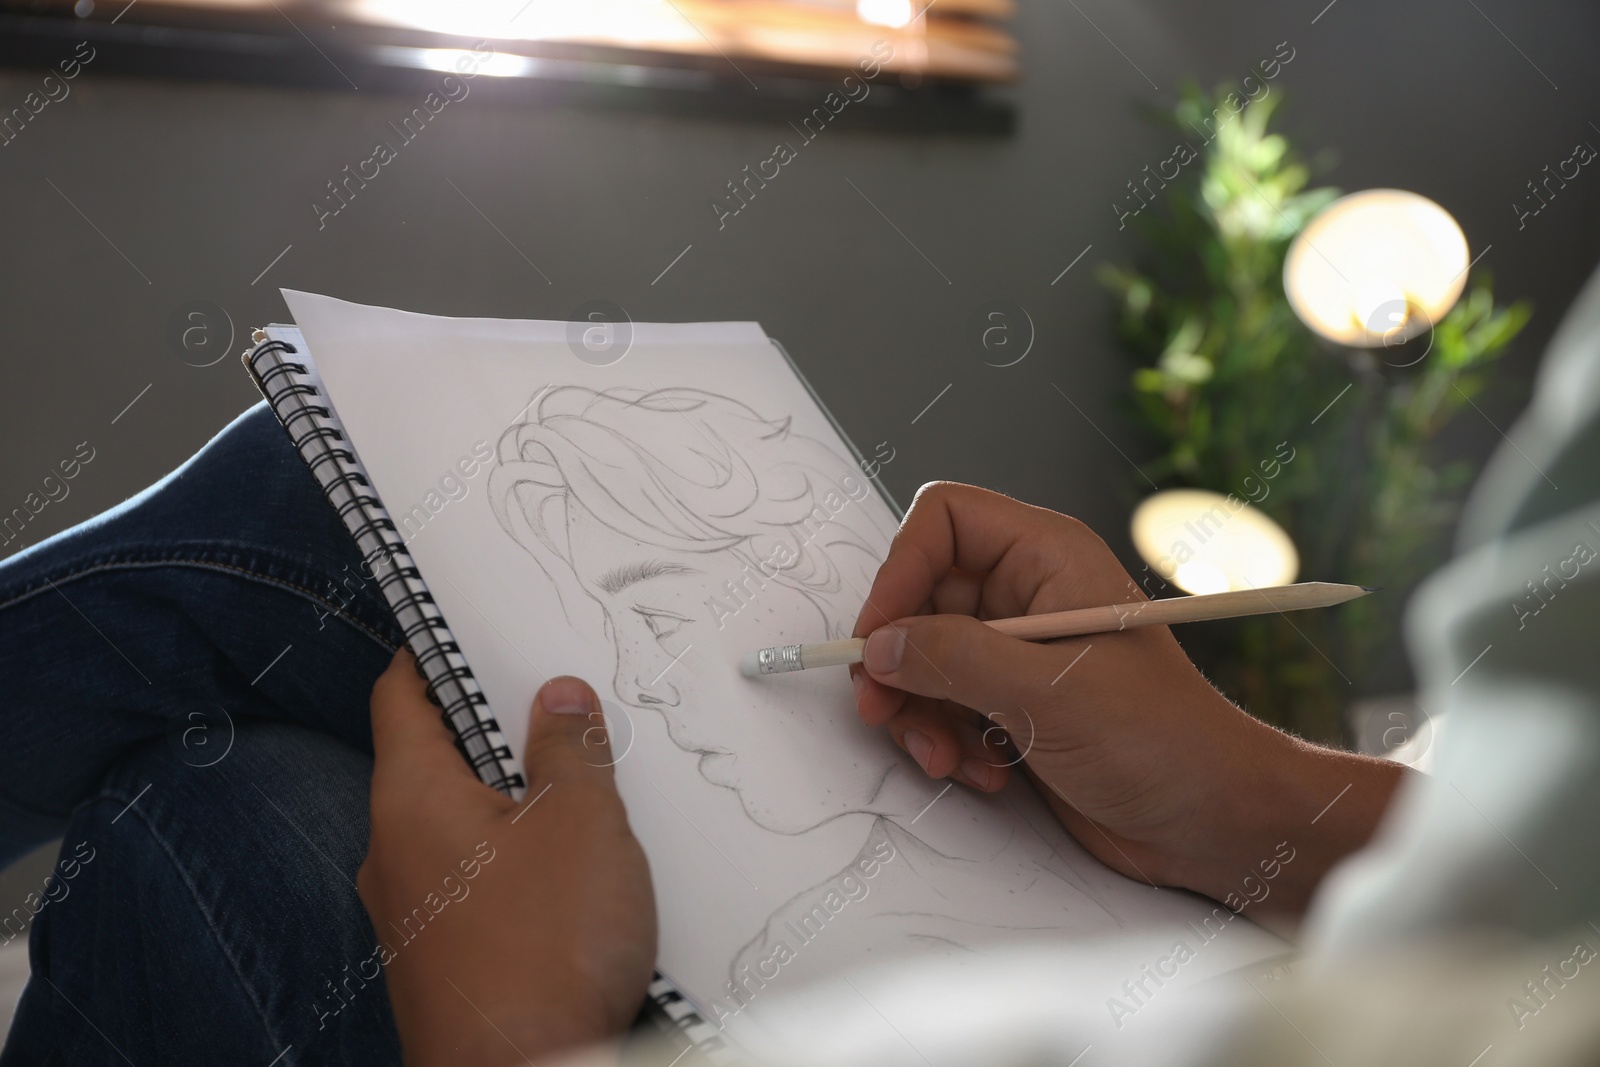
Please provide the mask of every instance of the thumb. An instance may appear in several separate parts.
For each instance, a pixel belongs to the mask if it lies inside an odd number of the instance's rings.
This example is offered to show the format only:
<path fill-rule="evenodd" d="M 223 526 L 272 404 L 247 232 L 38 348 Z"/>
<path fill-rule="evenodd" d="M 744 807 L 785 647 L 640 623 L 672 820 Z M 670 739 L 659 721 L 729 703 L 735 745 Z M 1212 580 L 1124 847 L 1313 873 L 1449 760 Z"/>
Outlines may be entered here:
<path fill-rule="evenodd" d="M 1006 636 L 968 615 L 930 615 L 904 618 L 880 627 L 867 638 L 862 665 L 870 676 L 882 684 L 919 695 L 954 701 L 992 718 L 1035 703 L 1057 673 L 1064 644 L 1044 645 Z"/>
<path fill-rule="evenodd" d="M 613 775 L 611 768 L 619 757 L 612 751 L 602 710 L 594 690 L 582 680 L 571 676 L 562 676 L 547 681 L 537 693 L 531 710 L 524 759 L 530 787 L 537 783 L 598 781 L 611 782 Z"/>

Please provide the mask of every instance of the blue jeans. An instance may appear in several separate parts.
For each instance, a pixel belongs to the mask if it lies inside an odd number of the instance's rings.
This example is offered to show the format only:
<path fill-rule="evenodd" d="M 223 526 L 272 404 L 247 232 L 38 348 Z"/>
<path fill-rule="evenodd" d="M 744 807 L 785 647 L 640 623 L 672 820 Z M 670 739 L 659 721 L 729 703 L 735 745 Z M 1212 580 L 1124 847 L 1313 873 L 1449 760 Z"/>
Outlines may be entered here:
<path fill-rule="evenodd" d="M 0 563 L 0 653 L 5 665 L 0 716 L 0 865 L 57 836 L 65 837 L 56 871 L 24 908 L 0 919 L 3 939 L 29 928 L 32 973 L 0 1065 L 20 1064 L 221 1064 L 398 1063 L 398 1043 L 384 983 L 356 973 L 377 943 L 353 885 L 368 837 L 367 791 L 372 767 L 367 696 L 402 639 L 375 584 L 364 580 L 357 549 L 264 404 L 241 416 L 179 470 L 117 508 Z"/>

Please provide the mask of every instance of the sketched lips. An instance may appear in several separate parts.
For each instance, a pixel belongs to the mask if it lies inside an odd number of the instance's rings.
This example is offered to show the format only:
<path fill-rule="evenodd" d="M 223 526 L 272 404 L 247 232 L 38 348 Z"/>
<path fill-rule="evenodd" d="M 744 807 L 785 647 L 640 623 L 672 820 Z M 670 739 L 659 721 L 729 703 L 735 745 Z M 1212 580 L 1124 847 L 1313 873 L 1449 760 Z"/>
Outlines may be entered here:
<path fill-rule="evenodd" d="M 701 775 L 714 784 L 728 786 L 733 784 L 731 773 L 736 761 L 732 754 L 722 751 L 703 751 L 697 768 Z"/>
<path fill-rule="evenodd" d="M 674 745 L 685 751 L 705 755 L 729 755 L 728 750 L 704 742 L 689 729 L 683 719 L 674 715 L 663 715 L 669 738 Z"/>
<path fill-rule="evenodd" d="M 731 786 L 735 783 L 732 774 L 736 760 L 733 754 L 725 749 L 704 743 L 692 735 L 683 722 L 675 717 L 666 717 L 665 722 L 669 738 L 674 745 L 685 751 L 699 756 L 698 771 L 707 781 L 720 786 Z"/>

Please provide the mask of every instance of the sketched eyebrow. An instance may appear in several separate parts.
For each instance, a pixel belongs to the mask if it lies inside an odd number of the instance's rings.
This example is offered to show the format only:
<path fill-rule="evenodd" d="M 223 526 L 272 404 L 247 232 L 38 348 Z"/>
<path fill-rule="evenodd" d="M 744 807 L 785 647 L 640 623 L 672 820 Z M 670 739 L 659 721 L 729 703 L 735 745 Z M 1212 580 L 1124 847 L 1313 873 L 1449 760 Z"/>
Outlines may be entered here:
<path fill-rule="evenodd" d="M 648 560 L 618 566 L 604 573 L 597 581 L 597 586 L 609 594 L 614 595 L 631 585 L 663 575 L 674 574 L 695 574 L 702 573 L 688 566 L 660 560 Z"/>

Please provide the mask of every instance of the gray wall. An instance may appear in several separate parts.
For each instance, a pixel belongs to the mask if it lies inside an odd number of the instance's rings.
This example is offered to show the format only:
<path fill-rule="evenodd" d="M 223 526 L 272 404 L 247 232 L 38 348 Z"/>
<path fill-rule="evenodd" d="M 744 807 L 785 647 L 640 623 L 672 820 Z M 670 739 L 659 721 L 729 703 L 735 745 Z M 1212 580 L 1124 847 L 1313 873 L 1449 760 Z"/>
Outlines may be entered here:
<path fill-rule="evenodd" d="M 1274 85 L 1289 94 L 1287 127 L 1304 149 L 1338 149 L 1329 180 L 1351 190 L 1384 184 L 1422 191 L 1454 211 L 1504 295 L 1534 298 L 1538 316 L 1509 362 L 1508 385 L 1482 405 L 1500 427 L 1509 427 L 1543 340 L 1600 252 L 1600 174 L 1587 172 L 1520 233 L 1511 206 L 1530 180 L 1585 138 L 1598 143 L 1600 10 L 1579 0 L 1431 0 L 1397 5 L 1358 0 L 1285 4 L 1025 0 L 1017 21 L 1026 81 L 1016 90 L 1020 127 L 1012 139 L 829 129 L 720 233 L 705 201 L 789 134 L 785 125 L 496 104 L 476 96 L 450 108 L 320 233 L 309 205 L 343 166 L 365 157 L 388 123 L 419 101 L 407 97 L 110 78 L 90 68 L 0 156 L 0 319 L 5 325 L 0 381 L 0 511 L 9 511 L 84 439 L 98 451 L 65 500 L 48 506 L 30 527 L 30 542 L 114 504 L 170 469 L 257 398 L 234 357 L 202 369 L 183 364 L 164 338 L 168 315 L 194 298 L 221 304 L 239 330 L 286 317 L 277 284 L 435 313 L 563 318 L 588 298 L 612 298 L 641 320 L 755 319 L 785 343 L 858 443 L 890 442 L 898 454 L 884 474 L 903 501 L 928 478 L 972 480 L 1085 518 L 1123 547 L 1128 467 L 1101 431 L 1136 458 L 1142 447 L 1110 410 L 1128 369 L 1109 339 L 1108 305 L 1092 267 L 1132 257 L 1131 231 L 1118 232 L 1109 203 L 1167 144 L 1135 115 L 1137 103 L 1169 104 L 1183 80 L 1236 82 L 1285 40 L 1297 53 Z M 995 297 L 1023 305 L 1038 326 L 1034 352 L 1015 368 L 989 368 L 961 339 L 974 308 Z M 1480 457 L 1500 438 L 1471 414 L 1450 448 Z M 40 82 L 39 71 L 0 71 L 0 108 L 9 109 Z M 1094 249 L 1054 287 L 1050 281 L 1089 244 Z M 289 243 L 294 247 L 257 284 L 251 281 Z M 694 248 L 655 285 L 650 282 L 691 242 Z"/>
<path fill-rule="evenodd" d="M 1510 206 L 1526 182 L 1587 134 L 1600 76 L 1586 50 L 1600 35 L 1600 12 L 1585 3 L 1510 4 L 1441 0 L 1399 6 L 1340 0 L 1312 25 L 1320 3 L 1189 5 L 1174 1 L 1035 3 L 1017 18 L 1026 80 L 1017 90 L 1020 130 L 1013 139 L 829 130 L 720 233 L 705 201 L 789 134 L 785 125 L 502 105 L 474 97 L 451 107 L 319 233 L 310 202 L 416 101 L 404 97 L 97 77 L 92 64 L 67 102 L 52 106 L 0 154 L 0 228 L 6 244 L 0 310 L 7 324 L 0 410 L 0 501 L 7 510 L 82 439 L 97 447 L 96 462 L 30 527 L 34 538 L 89 516 L 166 472 L 255 398 L 235 359 L 196 369 L 177 359 L 163 335 L 169 314 L 197 297 L 223 305 L 239 330 L 285 315 L 276 284 L 438 313 L 562 317 L 593 296 L 616 299 L 637 319 L 756 318 L 788 346 L 858 443 L 892 442 L 898 453 L 886 476 L 901 497 L 935 476 L 978 481 L 1084 517 L 1119 539 L 1127 508 L 1115 491 L 1130 473 L 1095 424 L 1137 456 L 1140 448 L 1108 408 L 1127 367 L 1108 339 L 1107 299 L 1091 277 L 1095 264 L 1132 256 L 1131 231 L 1118 232 L 1109 204 L 1166 142 L 1134 115 L 1137 102 L 1168 103 L 1183 80 L 1236 82 L 1285 39 L 1297 53 L 1275 85 L 1289 94 L 1287 126 L 1304 148 L 1334 147 L 1340 160 L 1326 177 L 1348 189 L 1389 184 L 1423 191 L 1454 211 L 1504 294 L 1534 297 L 1540 314 L 1512 362 L 1520 377 L 1600 248 L 1599 177 L 1587 174 L 1520 233 Z M 1039 333 L 1031 356 L 1014 368 L 988 368 L 961 338 L 972 310 L 995 297 L 1029 310 Z M 0 73 L 0 103 L 21 99 L 40 75 Z M 1477 454 L 1498 438 L 1484 425 L 1465 432 L 1458 447 Z M 1485 405 L 1504 427 L 1519 399 Z M 1049 282 L 1090 243 L 1094 249 L 1056 286 Z M 690 242 L 695 247 L 654 287 L 649 283 Z M 256 285 L 251 280 L 290 242 L 294 248 Z M 955 387 L 913 426 L 911 420 L 949 383 Z M 114 426 L 110 422 L 147 384 L 153 387 Z M 1086 419 L 1049 386 L 1071 394 Z"/>

